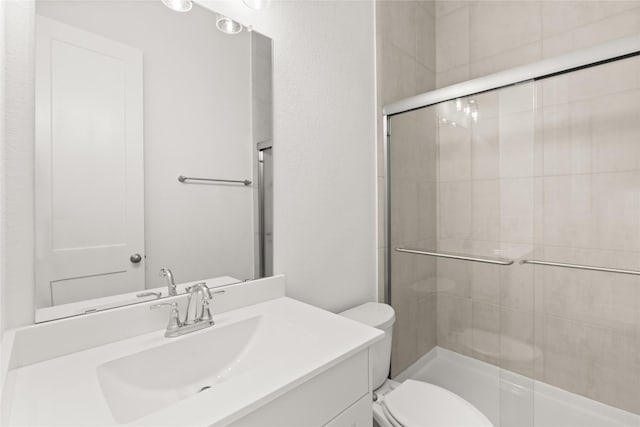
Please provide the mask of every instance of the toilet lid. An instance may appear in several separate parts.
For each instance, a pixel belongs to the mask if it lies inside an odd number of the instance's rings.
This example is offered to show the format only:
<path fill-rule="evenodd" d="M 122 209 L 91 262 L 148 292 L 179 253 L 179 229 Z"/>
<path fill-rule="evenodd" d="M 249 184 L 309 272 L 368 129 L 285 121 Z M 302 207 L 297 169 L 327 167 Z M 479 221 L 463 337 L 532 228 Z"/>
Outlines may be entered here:
<path fill-rule="evenodd" d="M 387 410 L 399 424 L 406 427 L 451 426 L 461 427 L 472 426 L 493 427 L 492 423 L 474 406 L 459 396 L 441 387 L 421 381 L 407 380 L 385 396 L 383 404 Z"/>

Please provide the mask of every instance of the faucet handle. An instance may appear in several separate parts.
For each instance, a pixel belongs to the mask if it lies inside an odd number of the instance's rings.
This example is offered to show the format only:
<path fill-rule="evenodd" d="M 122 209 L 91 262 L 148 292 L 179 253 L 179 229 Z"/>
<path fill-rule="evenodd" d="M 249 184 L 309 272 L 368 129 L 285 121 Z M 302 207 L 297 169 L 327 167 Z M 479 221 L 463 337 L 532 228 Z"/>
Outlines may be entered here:
<path fill-rule="evenodd" d="M 151 305 L 150 308 L 152 310 L 169 307 L 171 308 L 171 312 L 168 324 L 166 329 L 165 336 L 169 336 L 171 332 L 175 332 L 177 330 L 182 326 L 182 322 L 180 320 L 177 302 L 172 302 L 170 303 L 162 303 Z"/>

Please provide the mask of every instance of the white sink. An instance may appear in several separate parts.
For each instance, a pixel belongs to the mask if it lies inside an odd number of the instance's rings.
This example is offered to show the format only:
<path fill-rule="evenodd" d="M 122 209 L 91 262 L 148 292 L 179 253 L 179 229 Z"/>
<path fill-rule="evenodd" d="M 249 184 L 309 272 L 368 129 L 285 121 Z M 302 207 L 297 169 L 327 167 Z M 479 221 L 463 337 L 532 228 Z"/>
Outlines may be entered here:
<path fill-rule="evenodd" d="M 97 369 L 99 382 L 114 419 L 120 423 L 129 423 L 158 410 L 163 409 L 181 400 L 207 390 L 227 380 L 272 363 L 279 357 L 284 356 L 279 338 L 283 338 L 283 331 L 290 331 L 293 326 L 266 316 L 256 316 L 229 325 L 207 329 L 178 338 L 167 340 L 165 344 L 102 364 Z"/>
<path fill-rule="evenodd" d="M 382 336 L 382 332 L 325 311 L 285 297 L 278 297 L 266 301 L 226 311 L 223 301 L 218 300 L 214 326 L 175 338 L 165 338 L 162 329 L 10 370 L 7 380 L 7 397 L 10 407 L 7 425 L 87 426 L 128 425 L 151 426 L 198 426 L 227 425 L 248 415 L 361 351 Z M 122 312 L 105 313 L 104 325 L 108 326 L 117 318 L 119 324 L 134 321 L 129 308 L 122 308 Z M 99 324 L 88 322 L 102 315 L 96 314 L 81 321 L 86 335 L 104 333 Z M 233 292 L 246 299 L 247 285 L 243 283 L 225 294 L 227 306 L 232 303 Z M 150 314 L 146 309 L 140 312 L 140 321 L 144 321 Z M 80 321 L 79 318 L 60 321 L 63 326 Z M 55 339 L 48 339 L 48 345 L 56 345 Z"/>

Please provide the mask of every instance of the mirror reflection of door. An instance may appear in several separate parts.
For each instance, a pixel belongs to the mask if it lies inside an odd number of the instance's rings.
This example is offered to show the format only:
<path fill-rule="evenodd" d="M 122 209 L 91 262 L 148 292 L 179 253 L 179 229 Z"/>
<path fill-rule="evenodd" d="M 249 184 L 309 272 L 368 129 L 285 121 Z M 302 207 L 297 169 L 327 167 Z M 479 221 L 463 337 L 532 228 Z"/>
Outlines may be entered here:
<path fill-rule="evenodd" d="M 271 142 L 259 145 L 259 176 L 260 230 L 260 277 L 266 277 L 273 275 L 273 159 Z"/>
<path fill-rule="evenodd" d="M 144 289 L 144 220 L 142 51 L 57 21 L 39 16 L 37 20 L 36 79 L 36 255 L 37 259 L 36 284 L 38 292 L 39 306 L 56 305 Z"/>

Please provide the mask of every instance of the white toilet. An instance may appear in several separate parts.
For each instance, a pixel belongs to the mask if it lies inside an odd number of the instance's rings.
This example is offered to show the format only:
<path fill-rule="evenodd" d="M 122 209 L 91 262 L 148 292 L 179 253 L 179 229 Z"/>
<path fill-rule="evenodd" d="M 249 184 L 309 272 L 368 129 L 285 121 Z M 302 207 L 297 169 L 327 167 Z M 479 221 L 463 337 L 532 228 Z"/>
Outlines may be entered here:
<path fill-rule="evenodd" d="M 493 427 L 492 423 L 475 407 L 459 396 L 441 387 L 421 381 L 407 380 L 401 383 L 387 379 L 389 373 L 392 337 L 392 329 L 395 319 L 395 313 L 391 306 L 379 303 L 366 303 L 341 313 L 341 315 L 384 331 L 385 335 L 384 339 L 373 345 L 373 382 L 374 392 L 373 413 L 375 422 L 381 427 L 442 427 L 446 426 L 467 427 L 476 426 Z"/>

